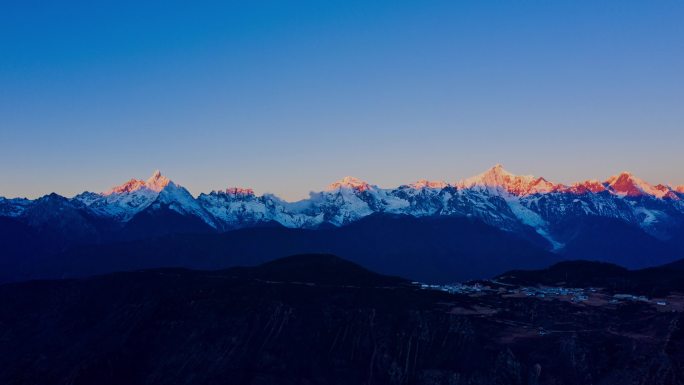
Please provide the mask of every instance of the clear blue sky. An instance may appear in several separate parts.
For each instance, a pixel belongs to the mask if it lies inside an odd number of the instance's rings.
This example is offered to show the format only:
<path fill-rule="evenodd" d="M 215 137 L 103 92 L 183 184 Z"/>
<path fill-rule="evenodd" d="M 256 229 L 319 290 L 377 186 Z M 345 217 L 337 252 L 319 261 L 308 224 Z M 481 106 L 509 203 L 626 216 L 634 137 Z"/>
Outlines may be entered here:
<path fill-rule="evenodd" d="M 383 186 L 393 186 L 423 178 L 457 180 L 502 162 L 511 172 L 538 174 L 559 182 L 605 177 L 626 169 L 651 182 L 684 183 L 684 1 L 322 1 L 145 2 L 137 1 L 25 1 L 3 2 L 0 12 L 0 196 L 38 196 L 53 191 L 69 196 L 84 190 L 101 191 L 132 177 L 145 178 L 156 168 L 195 193 L 239 185 L 296 200 L 342 176 L 353 175 Z"/>

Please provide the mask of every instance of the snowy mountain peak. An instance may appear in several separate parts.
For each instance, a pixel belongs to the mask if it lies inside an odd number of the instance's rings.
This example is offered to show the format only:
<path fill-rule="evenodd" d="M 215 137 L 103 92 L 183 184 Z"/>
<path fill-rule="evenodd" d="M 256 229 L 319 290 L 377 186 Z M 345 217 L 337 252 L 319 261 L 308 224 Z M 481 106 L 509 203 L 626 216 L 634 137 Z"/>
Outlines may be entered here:
<path fill-rule="evenodd" d="M 502 164 L 500 163 L 496 163 L 490 170 L 490 171 L 494 171 L 504 173 L 511 175 L 513 175 L 512 174 L 505 170 Z"/>
<path fill-rule="evenodd" d="M 113 187 L 109 190 L 100 194 L 104 196 L 118 195 L 132 193 L 145 188 L 158 193 L 164 189 L 171 181 L 167 178 L 163 176 L 159 170 L 156 170 L 150 178 L 145 181 L 133 178 L 126 182 L 118 186 Z"/>
<path fill-rule="evenodd" d="M 449 184 L 443 181 L 430 181 L 425 179 L 421 179 L 416 182 L 409 185 L 411 188 L 418 189 L 442 189 L 448 186 L 449 186 Z"/>
<path fill-rule="evenodd" d="M 100 194 L 95 194 L 86 192 L 78 195 L 73 199 L 85 205 L 95 213 L 101 216 L 117 218 L 125 222 L 132 218 L 132 217 L 152 204 L 160 195 L 164 191 L 168 189 L 173 190 L 181 188 L 162 175 L 158 170 L 146 181 L 133 178 L 121 185 L 114 187 L 107 191 Z"/>
<path fill-rule="evenodd" d="M 564 186 L 550 182 L 542 177 L 535 179 L 529 187 L 527 193 L 546 193 L 556 191 L 564 187 Z"/>
<path fill-rule="evenodd" d="M 629 172 L 626 171 L 609 178 L 605 182 L 612 191 L 619 195 L 626 196 L 636 196 L 649 195 L 658 197 L 662 197 L 663 193 L 643 180 L 636 177 Z"/>
<path fill-rule="evenodd" d="M 684 185 L 679 185 L 674 188 L 675 190 L 676 191 L 680 193 L 684 194 Z"/>
<path fill-rule="evenodd" d="M 618 181 L 619 179 L 621 182 L 628 181 L 634 179 L 634 175 L 630 172 L 626 171 L 624 171 L 620 173 L 612 176 L 607 179 L 606 182 L 607 184 L 611 185 Z"/>
<path fill-rule="evenodd" d="M 480 175 L 481 176 L 492 178 L 498 178 L 499 180 L 502 178 L 516 177 L 518 176 L 506 170 L 502 164 L 498 163 Z M 530 178 L 533 176 L 529 176 Z"/>
<path fill-rule="evenodd" d="M 464 188 L 483 187 L 493 189 L 501 189 L 515 195 L 524 195 L 538 193 L 544 193 L 554 191 L 560 188 L 560 186 L 552 183 L 543 178 L 538 178 L 531 175 L 518 176 L 511 173 L 504 169 L 501 164 L 497 164 L 483 173 L 473 177 L 465 179 L 457 183 L 458 188 Z"/>
<path fill-rule="evenodd" d="M 571 193 L 577 194 L 579 195 L 589 193 L 598 193 L 606 190 L 604 184 L 597 180 L 587 180 L 587 181 L 575 183 L 566 190 Z"/>
<path fill-rule="evenodd" d="M 493 187 L 502 187 L 508 185 L 513 180 L 522 178 L 505 170 L 501 164 L 497 164 L 484 172 L 475 176 L 463 180 L 458 183 L 459 187 L 468 188 L 476 186 Z M 531 180 L 533 176 L 526 176 L 526 180 Z"/>
<path fill-rule="evenodd" d="M 163 190 L 167 186 L 172 182 L 168 178 L 163 176 L 159 170 L 156 170 L 153 174 L 145 183 L 147 188 L 154 191 L 159 192 Z"/>
<path fill-rule="evenodd" d="M 659 185 L 654 186 L 654 189 L 657 193 L 656 197 L 661 198 L 667 198 L 672 199 L 679 200 L 679 198 L 675 192 L 671 187 L 661 184 L 657 184 Z"/>
<path fill-rule="evenodd" d="M 328 191 L 332 191 L 337 190 L 343 188 L 347 188 L 352 189 L 358 191 L 365 191 L 371 189 L 371 186 L 366 182 L 360 179 L 351 176 L 347 176 L 329 185 L 327 188 Z"/>
<path fill-rule="evenodd" d="M 145 181 L 140 180 L 133 178 L 121 185 L 113 187 L 109 190 L 101 194 L 107 196 L 117 194 L 121 194 L 133 192 L 145 187 L 146 187 Z"/>

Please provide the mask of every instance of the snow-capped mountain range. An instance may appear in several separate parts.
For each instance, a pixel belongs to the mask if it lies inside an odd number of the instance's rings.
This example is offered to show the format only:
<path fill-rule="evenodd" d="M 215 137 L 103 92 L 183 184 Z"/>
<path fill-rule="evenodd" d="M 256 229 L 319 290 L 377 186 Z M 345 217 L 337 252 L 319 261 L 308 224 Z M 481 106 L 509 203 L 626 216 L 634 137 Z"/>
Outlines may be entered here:
<path fill-rule="evenodd" d="M 557 184 L 540 177 L 513 175 L 498 164 L 481 174 L 453 183 L 423 180 L 389 189 L 379 187 L 353 177 L 346 177 L 329 185 L 324 191 L 311 193 L 309 198 L 298 202 L 288 202 L 270 194 L 257 196 L 252 189 L 234 187 L 193 197 L 186 189 L 170 180 L 157 171 L 147 180 L 132 179 L 103 193 L 84 192 L 72 198 L 66 198 L 53 194 L 34 200 L 0 198 L 0 217 L 10 217 L 35 227 L 62 222 L 71 227 L 82 221 L 87 228 L 92 223 L 108 223 L 109 228 L 122 227 L 141 216 L 163 211 L 200 221 L 213 231 L 224 231 L 276 222 L 291 228 L 317 228 L 323 226 L 343 226 L 375 213 L 400 214 L 415 216 L 459 216 L 476 218 L 501 229 L 515 233 L 535 232 L 548 241 L 550 249 L 563 249 L 567 235 L 559 230 L 566 221 L 586 217 L 601 217 L 619 220 L 638 227 L 657 238 L 666 239 L 684 226 L 684 186 L 651 185 L 627 172 L 620 173 L 602 182 L 590 180 L 569 185 Z M 95 233 L 96 229 L 81 230 L 86 234 Z"/>

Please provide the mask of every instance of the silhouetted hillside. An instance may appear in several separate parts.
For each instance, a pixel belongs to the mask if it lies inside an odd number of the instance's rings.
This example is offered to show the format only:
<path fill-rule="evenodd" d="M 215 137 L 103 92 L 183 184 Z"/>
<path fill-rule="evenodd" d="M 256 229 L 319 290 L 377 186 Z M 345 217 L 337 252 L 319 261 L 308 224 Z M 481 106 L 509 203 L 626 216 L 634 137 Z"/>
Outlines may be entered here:
<path fill-rule="evenodd" d="M 77 280 L 39 281 L 0 285 L 0 338 L 0 384 L 120 385 L 185 383 L 200 384 L 421 384 L 518 385 L 541 384 L 568 385 L 637 383 L 659 385 L 680 384 L 684 376 L 684 332 L 680 313 L 659 312 L 648 305 L 636 303 L 610 307 L 587 306 L 560 301 L 504 297 L 497 295 L 454 295 L 417 288 L 399 279 L 378 275 L 329 255 L 294 256 L 256 267 L 209 271 L 167 269 L 112 274 Z"/>
<path fill-rule="evenodd" d="M 546 269 L 536 270 L 518 270 L 510 271 L 500 275 L 496 279 L 503 282 L 521 285 L 537 285 L 579 287 L 602 287 L 614 292 L 625 292 L 652 296 L 665 295 L 674 292 L 684 292 L 684 259 L 673 263 L 656 267 L 637 270 L 628 270 L 619 266 L 607 263 L 586 261 L 566 261 L 555 264 Z"/>

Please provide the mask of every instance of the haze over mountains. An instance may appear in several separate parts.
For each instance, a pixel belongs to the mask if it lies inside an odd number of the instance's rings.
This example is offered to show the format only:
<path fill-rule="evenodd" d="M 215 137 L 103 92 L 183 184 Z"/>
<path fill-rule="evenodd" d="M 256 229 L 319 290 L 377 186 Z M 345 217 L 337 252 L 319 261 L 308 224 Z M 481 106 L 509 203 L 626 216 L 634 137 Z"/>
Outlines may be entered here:
<path fill-rule="evenodd" d="M 556 259 L 593 259 L 607 261 L 634 268 L 660 264 L 684 257 L 684 186 L 652 185 L 625 171 L 602 182 L 590 180 L 568 185 L 553 183 L 541 177 L 515 175 L 496 165 L 482 174 L 453 183 L 423 180 L 389 189 L 379 187 L 353 177 L 346 177 L 298 202 L 288 202 L 269 194 L 258 196 L 249 188 L 230 188 L 193 197 L 189 192 L 157 171 L 147 180 L 132 179 L 103 193 L 84 192 L 72 198 L 51 194 L 35 200 L 0 198 L 0 224 L 7 235 L 2 241 L 6 256 L 2 264 L 16 267 L 16 261 L 35 258 L 58 254 L 83 257 L 82 248 L 138 240 L 137 248 L 154 253 L 148 240 L 167 236 L 167 244 L 175 244 L 179 234 L 220 234 L 242 229 L 240 236 L 216 237 L 219 249 L 200 255 L 190 253 L 180 265 L 190 267 L 225 267 L 235 263 L 252 264 L 291 253 L 312 252 L 333 252 L 384 273 L 404 275 L 414 270 L 421 279 L 474 278 L 482 274 L 495 274 L 514 268 L 547 266 Z M 282 236 L 268 238 L 266 245 L 258 245 L 257 235 L 265 225 Z M 429 269 L 416 269 L 421 256 L 438 261 Z M 147 264 L 142 257 L 134 267 L 166 266 L 162 262 Z M 403 244 L 397 237 L 413 240 L 402 248 L 385 246 Z M 216 260 L 223 254 L 223 263 L 207 263 L 208 254 Z M 111 247 L 91 254 L 106 256 Z M 477 260 L 481 261 L 482 269 L 469 268 Z M 68 274 L 68 268 L 59 268 L 52 273 Z M 120 255 L 131 255 L 119 246 Z M 478 239 L 473 234 L 489 234 Z M 520 244 L 509 250 L 511 242 Z M 402 269 L 395 265 L 405 263 Z"/>

